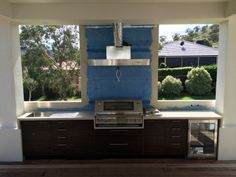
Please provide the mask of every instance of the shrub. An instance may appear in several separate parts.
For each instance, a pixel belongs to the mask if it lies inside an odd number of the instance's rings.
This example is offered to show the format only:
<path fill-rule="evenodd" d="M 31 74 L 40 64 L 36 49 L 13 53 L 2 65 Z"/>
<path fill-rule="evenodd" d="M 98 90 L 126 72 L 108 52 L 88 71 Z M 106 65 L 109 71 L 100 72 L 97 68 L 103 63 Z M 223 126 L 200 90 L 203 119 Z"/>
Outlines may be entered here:
<path fill-rule="evenodd" d="M 217 65 L 215 64 L 211 65 L 202 66 L 209 72 L 209 73 L 211 77 L 213 82 L 215 83 L 216 82 L 217 72 Z"/>
<path fill-rule="evenodd" d="M 190 70 L 194 68 L 192 67 L 177 67 L 175 68 L 159 68 L 158 70 L 158 74 L 159 80 L 168 75 L 170 75 L 174 77 L 183 78 L 184 81 L 185 79 L 185 78 L 189 71 L 192 71 Z M 216 82 L 217 69 L 217 65 L 215 64 L 211 65 L 202 66 L 210 73 L 210 74 L 212 78 L 213 82 Z"/>
<path fill-rule="evenodd" d="M 173 76 L 173 77 L 181 75 L 185 75 L 186 77 L 187 73 L 194 67 L 178 67 L 174 68 L 164 68 L 158 69 L 158 76 L 165 76 L 165 77 L 169 75 Z"/>
<path fill-rule="evenodd" d="M 212 89 L 212 79 L 210 75 L 207 70 L 202 67 L 201 68 L 197 67 L 198 68 L 193 68 L 190 72 L 189 71 L 187 75 L 187 79 L 185 82 L 186 89 L 190 94 L 199 96 L 206 95 L 210 93 Z"/>
<path fill-rule="evenodd" d="M 162 85 L 160 81 L 158 81 L 158 95 L 161 95 L 162 93 Z"/>
<path fill-rule="evenodd" d="M 166 76 L 166 77 L 162 82 L 162 93 L 165 95 L 173 95 L 177 96 L 181 94 L 180 93 L 184 90 L 183 89 L 182 83 L 180 79 L 177 79 L 172 76 Z"/>
<path fill-rule="evenodd" d="M 167 68 L 167 67 L 166 63 L 160 63 L 159 68 Z"/>

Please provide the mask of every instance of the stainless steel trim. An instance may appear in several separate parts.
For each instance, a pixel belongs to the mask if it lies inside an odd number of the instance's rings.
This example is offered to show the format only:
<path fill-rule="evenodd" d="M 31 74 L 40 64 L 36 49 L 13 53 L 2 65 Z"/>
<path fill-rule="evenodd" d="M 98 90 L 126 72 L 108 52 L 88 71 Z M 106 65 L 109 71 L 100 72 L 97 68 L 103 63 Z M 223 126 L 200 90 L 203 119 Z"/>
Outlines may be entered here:
<path fill-rule="evenodd" d="M 100 116 L 105 115 L 135 115 L 133 116 L 138 115 L 143 115 L 143 113 L 139 112 L 130 112 L 126 111 L 122 112 L 114 111 L 112 112 L 97 112 L 96 111 L 95 116 L 98 115 L 102 115 Z"/>
<path fill-rule="evenodd" d="M 112 115 L 121 114 L 119 115 L 123 114 L 130 115 L 135 115 L 140 114 L 138 115 L 143 115 L 143 110 L 142 101 L 140 100 L 96 100 L 95 105 L 95 115 Z M 134 106 L 134 109 L 133 110 L 125 111 L 127 110 L 119 111 L 121 110 L 117 111 L 108 111 L 104 110 L 104 105 L 105 101 L 106 103 L 113 102 L 133 102 Z"/>
<path fill-rule="evenodd" d="M 150 65 L 150 59 L 89 59 L 88 62 L 88 66 L 146 66 Z"/>
<path fill-rule="evenodd" d="M 95 119 L 94 121 L 94 129 L 105 129 L 110 130 L 108 129 L 113 130 L 124 130 L 122 129 L 126 130 L 129 129 L 127 130 L 132 129 L 144 129 L 144 121 L 142 124 L 138 125 L 126 125 L 118 126 L 114 125 L 116 126 L 113 126 L 109 125 L 111 126 L 98 125 L 95 123 Z"/>

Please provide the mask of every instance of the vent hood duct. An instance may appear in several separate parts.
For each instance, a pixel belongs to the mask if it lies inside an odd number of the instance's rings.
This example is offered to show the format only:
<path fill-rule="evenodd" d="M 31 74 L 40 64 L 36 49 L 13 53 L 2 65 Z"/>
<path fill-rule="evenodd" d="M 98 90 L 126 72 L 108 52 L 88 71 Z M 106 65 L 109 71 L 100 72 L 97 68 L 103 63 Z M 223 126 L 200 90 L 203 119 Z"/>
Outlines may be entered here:
<path fill-rule="evenodd" d="M 114 28 L 113 33 L 114 35 L 113 34 L 114 38 L 114 43 L 115 47 L 122 47 L 123 45 L 123 24 L 120 22 L 116 22 L 115 24 L 114 22 L 114 27 L 112 28 Z"/>
<path fill-rule="evenodd" d="M 123 46 L 123 24 L 120 22 L 116 22 L 115 24 L 114 22 L 113 28 L 114 46 L 107 46 L 106 49 L 106 59 L 116 60 L 117 59 L 123 60 L 126 59 L 131 59 L 131 47 L 129 46 Z"/>
<path fill-rule="evenodd" d="M 114 22 L 113 28 L 114 46 L 107 46 L 106 49 L 106 59 L 89 59 L 88 61 L 88 65 L 91 66 L 139 66 L 150 65 L 150 59 L 131 59 L 131 46 L 123 46 L 123 26 L 122 22 L 116 22 L 115 24 Z"/>

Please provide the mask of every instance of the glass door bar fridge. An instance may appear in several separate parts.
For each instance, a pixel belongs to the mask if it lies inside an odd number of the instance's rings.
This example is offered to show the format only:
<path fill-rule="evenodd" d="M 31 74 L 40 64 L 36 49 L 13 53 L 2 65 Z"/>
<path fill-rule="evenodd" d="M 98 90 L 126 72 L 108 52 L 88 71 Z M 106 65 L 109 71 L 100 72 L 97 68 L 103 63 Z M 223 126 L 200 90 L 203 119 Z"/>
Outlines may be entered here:
<path fill-rule="evenodd" d="M 191 159 L 216 159 L 217 157 L 217 144 L 218 136 L 217 138 L 218 132 L 218 120 L 189 120 L 188 140 L 188 158 Z"/>

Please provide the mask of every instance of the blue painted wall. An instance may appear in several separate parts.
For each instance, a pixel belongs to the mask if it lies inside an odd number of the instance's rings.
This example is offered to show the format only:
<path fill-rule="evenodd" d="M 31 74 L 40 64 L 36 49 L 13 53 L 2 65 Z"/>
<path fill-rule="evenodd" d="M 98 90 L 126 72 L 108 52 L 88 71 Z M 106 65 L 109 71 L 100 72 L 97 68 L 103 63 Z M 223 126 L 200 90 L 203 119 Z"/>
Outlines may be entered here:
<path fill-rule="evenodd" d="M 102 67 L 88 66 L 88 96 L 91 103 L 98 99 L 141 99 L 145 103 L 149 103 L 151 95 L 151 70 L 150 66 L 121 66 L 120 68 L 121 74 L 122 72 L 120 82 L 117 81 L 116 76 L 116 67 Z M 152 28 L 147 26 L 143 27 L 139 26 L 129 26 L 123 28 L 123 40 L 128 43 L 131 47 L 131 58 L 151 58 L 151 51 L 150 51 L 152 40 Z M 91 26 L 86 28 L 87 47 L 88 59 L 106 59 L 106 46 L 113 46 L 113 30 L 112 26 Z"/>

